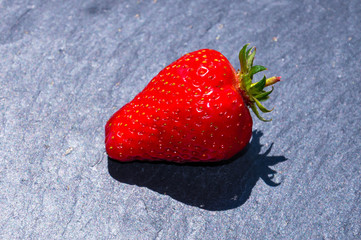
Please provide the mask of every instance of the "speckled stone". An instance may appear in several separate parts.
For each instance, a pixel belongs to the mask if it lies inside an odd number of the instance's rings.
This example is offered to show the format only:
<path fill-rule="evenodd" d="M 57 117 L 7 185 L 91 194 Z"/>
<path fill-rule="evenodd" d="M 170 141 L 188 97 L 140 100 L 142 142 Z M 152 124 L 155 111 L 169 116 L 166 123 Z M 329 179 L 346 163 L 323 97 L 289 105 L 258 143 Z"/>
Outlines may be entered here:
<path fill-rule="evenodd" d="M 160 0 L 134 1 L 97 0 L 83 1 L 0 0 L 0 239 L 361 239 L 361 233 L 361 126 L 361 61 L 361 5 L 359 0 L 341 1 L 289 1 L 285 0 L 233 1 L 166 1 Z M 221 52 L 238 68 L 238 51 L 247 42 L 258 47 L 255 63 L 268 66 L 268 77 L 279 73 L 284 81 L 278 84 L 267 106 L 276 109 L 268 115 L 274 119 L 271 123 L 263 123 L 255 119 L 253 138 L 247 149 L 228 161 L 220 164 L 202 165 L 177 165 L 162 163 L 119 163 L 108 159 L 104 150 L 104 126 L 108 118 L 119 108 L 129 101 L 164 67 L 185 53 L 202 48 L 211 48 Z"/>

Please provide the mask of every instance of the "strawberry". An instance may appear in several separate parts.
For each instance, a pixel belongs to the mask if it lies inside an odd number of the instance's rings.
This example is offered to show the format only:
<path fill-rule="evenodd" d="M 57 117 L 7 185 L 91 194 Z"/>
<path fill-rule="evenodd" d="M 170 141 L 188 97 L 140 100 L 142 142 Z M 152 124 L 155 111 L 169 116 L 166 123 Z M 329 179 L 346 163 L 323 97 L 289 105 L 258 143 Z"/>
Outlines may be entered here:
<path fill-rule="evenodd" d="M 239 53 L 241 69 L 236 71 L 225 57 L 215 50 L 203 49 L 186 54 L 159 72 L 139 94 L 130 102 L 117 111 L 108 121 L 105 128 L 105 145 L 109 157 L 120 161 L 145 160 L 162 160 L 176 162 L 197 162 L 218 161 L 230 158 L 243 149 L 248 143 L 251 137 L 252 129 L 252 119 L 248 107 L 250 107 L 258 118 L 263 121 L 269 121 L 260 116 L 258 108 L 263 112 L 271 112 L 259 102 L 266 100 L 273 89 L 265 92 L 264 87 L 269 86 L 279 81 L 280 77 L 263 78 L 258 82 L 252 83 L 253 75 L 267 68 L 257 65 L 253 66 L 253 61 L 256 51 L 253 47 L 248 49 L 247 43 Z"/>

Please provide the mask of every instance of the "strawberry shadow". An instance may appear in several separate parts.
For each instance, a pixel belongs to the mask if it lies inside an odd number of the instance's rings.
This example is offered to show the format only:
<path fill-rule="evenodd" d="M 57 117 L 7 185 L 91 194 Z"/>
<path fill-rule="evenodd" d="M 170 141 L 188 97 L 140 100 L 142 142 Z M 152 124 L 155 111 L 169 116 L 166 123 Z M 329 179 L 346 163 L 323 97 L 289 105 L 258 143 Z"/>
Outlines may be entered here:
<path fill-rule="evenodd" d="M 108 158 L 108 169 L 111 176 L 119 182 L 146 187 L 159 193 L 168 195 L 177 200 L 186 204 L 199 207 L 206 210 L 217 211 L 232 209 L 241 206 L 247 201 L 251 194 L 253 188 L 260 178 L 268 185 L 274 187 L 280 185 L 271 179 L 277 172 L 269 167 L 287 160 L 284 156 L 268 156 L 272 148 L 273 144 L 263 153 L 261 153 L 262 145 L 260 143 L 260 139 L 263 133 L 259 131 L 254 131 L 251 142 L 246 149 L 242 151 L 231 159 L 220 163 L 207 163 L 178 164 L 159 162 L 136 162 L 122 163 L 112 159 Z"/>

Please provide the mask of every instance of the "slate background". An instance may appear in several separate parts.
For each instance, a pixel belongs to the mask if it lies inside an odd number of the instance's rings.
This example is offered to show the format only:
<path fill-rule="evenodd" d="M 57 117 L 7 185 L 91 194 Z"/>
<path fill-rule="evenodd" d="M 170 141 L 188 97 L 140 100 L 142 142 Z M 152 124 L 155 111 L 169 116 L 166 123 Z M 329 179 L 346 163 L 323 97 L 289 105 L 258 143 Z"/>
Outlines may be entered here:
<path fill-rule="evenodd" d="M 0 0 L 0 233 L 0 239 L 355 239 L 361 239 L 360 157 L 361 87 L 361 4 L 360 0 L 300 1 L 272 0 L 244 1 L 124 1 L 106 0 L 80 1 Z M 275 106 L 271 124 L 255 120 L 253 138 L 248 148 L 231 161 L 216 165 L 185 165 L 134 163 L 120 164 L 107 159 L 103 143 L 105 122 L 116 110 L 129 101 L 164 67 L 185 53 L 202 48 L 212 48 L 222 52 L 237 69 L 237 52 L 247 42 L 258 47 L 255 63 L 269 66 L 268 76 L 280 74 L 284 81 L 278 84 L 267 106 Z"/>

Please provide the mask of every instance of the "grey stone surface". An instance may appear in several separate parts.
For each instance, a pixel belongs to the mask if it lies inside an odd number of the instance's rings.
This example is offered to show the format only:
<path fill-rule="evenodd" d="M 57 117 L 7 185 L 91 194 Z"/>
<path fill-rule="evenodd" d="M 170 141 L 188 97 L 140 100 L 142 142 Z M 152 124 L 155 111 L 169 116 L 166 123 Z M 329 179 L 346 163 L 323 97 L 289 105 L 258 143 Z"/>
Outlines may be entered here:
<path fill-rule="evenodd" d="M 301 1 L 272 0 L 246 1 L 124 1 L 104 0 L 80 1 L 0 0 L 0 239 L 361 239 L 361 156 L 361 82 L 361 4 L 359 0 Z M 237 67 L 237 55 L 242 45 L 248 42 L 258 47 L 256 63 L 268 66 L 268 75 L 280 74 L 285 81 L 278 84 L 268 106 L 275 106 L 271 124 L 255 120 L 253 138 L 247 149 L 235 157 L 232 161 L 217 165 L 182 165 L 144 163 L 122 164 L 108 160 L 104 152 L 104 124 L 115 111 L 131 99 L 165 66 L 185 53 L 202 48 L 212 48 L 220 51 Z"/>

